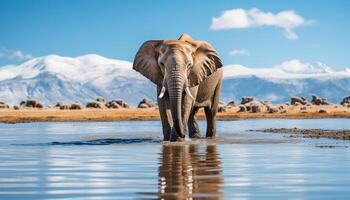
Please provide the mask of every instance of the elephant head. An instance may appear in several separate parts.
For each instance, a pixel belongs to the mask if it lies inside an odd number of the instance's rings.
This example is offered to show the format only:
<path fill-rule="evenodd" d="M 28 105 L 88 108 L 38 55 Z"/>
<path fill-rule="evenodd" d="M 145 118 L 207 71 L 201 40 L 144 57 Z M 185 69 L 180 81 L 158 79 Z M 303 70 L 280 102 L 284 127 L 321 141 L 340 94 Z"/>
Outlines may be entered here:
<path fill-rule="evenodd" d="M 188 87 L 193 87 L 198 85 L 223 65 L 215 50 L 208 42 L 193 40 L 188 34 L 184 34 L 177 40 L 152 40 L 144 42 L 136 54 L 133 65 L 133 69 L 139 72 L 154 83 L 163 87 L 158 98 L 162 98 L 167 89 L 169 95 L 170 105 L 175 130 L 180 137 L 185 137 L 182 124 L 181 113 L 181 108 L 183 96 L 186 92 L 191 99 L 195 100 Z"/>

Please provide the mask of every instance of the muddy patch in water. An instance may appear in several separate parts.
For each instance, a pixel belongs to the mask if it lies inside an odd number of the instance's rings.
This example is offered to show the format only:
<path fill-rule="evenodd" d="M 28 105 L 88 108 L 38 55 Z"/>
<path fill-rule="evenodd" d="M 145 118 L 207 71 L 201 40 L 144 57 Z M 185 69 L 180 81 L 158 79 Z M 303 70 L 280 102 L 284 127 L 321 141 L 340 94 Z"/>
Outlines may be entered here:
<path fill-rule="evenodd" d="M 339 139 L 346 140 L 350 140 L 350 130 L 335 130 L 315 129 L 309 129 L 289 128 L 269 128 L 267 129 L 257 130 L 253 130 L 251 131 L 264 132 L 274 133 L 291 134 L 290 137 L 296 137 L 315 138 L 322 138 L 320 137 L 326 138 Z"/>

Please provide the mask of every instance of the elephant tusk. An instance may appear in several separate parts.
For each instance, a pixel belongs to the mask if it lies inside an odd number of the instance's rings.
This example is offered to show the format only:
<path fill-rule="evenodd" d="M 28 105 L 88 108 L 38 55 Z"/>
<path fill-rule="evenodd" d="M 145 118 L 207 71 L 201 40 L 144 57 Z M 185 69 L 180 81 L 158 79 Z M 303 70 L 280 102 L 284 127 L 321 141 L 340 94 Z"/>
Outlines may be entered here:
<path fill-rule="evenodd" d="M 186 87 L 186 92 L 189 97 L 194 101 L 194 105 L 196 106 L 200 106 L 201 104 L 196 101 L 196 100 L 192 95 L 189 89 L 189 87 Z"/>
<path fill-rule="evenodd" d="M 186 92 L 188 96 L 189 94 L 189 96 L 194 102 L 196 100 L 192 95 L 189 89 L 189 87 L 186 87 Z"/>
<path fill-rule="evenodd" d="M 165 86 L 163 86 L 161 90 L 160 95 L 158 97 L 159 99 L 163 98 L 164 94 L 166 90 Z"/>

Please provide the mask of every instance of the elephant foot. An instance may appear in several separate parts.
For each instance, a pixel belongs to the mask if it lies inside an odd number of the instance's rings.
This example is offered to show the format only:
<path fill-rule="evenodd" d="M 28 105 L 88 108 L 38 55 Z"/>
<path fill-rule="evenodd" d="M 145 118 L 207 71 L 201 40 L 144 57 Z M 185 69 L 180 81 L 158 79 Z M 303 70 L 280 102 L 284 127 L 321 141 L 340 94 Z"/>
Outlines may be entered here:
<path fill-rule="evenodd" d="M 214 130 L 207 130 L 206 134 L 206 138 L 215 138 L 216 136 L 216 131 Z"/>
<path fill-rule="evenodd" d="M 180 137 L 180 135 L 174 130 L 176 129 L 172 129 L 170 136 L 170 141 L 174 141 L 172 142 L 179 141 L 177 142 L 181 141 L 185 141 L 185 137 Z"/>
<path fill-rule="evenodd" d="M 200 139 L 201 137 L 200 133 L 198 132 L 194 133 L 193 133 L 188 136 L 192 139 Z"/>
<path fill-rule="evenodd" d="M 164 141 L 169 141 L 171 137 L 170 138 L 170 134 L 166 135 L 164 135 L 163 140 Z"/>
<path fill-rule="evenodd" d="M 185 141 L 185 138 L 180 137 L 178 134 L 171 134 L 170 139 L 170 141 L 175 142 L 180 142 Z"/>
<path fill-rule="evenodd" d="M 206 137 L 208 139 L 212 139 L 216 137 L 216 135 L 214 134 L 207 134 Z"/>

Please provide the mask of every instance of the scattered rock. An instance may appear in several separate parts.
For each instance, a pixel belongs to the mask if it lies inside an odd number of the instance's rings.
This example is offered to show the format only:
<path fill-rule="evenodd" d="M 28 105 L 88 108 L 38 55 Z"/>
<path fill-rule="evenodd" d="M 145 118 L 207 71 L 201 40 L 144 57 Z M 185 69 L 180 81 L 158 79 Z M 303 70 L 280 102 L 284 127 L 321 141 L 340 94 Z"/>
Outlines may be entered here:
<path fill-rule="evenodd" d="M 279 108 L 276 106 L 270 106 L 272 105 L 268 106 L 268 112 L 271 113 L 278 113 L 279 112 Z"/>
<path fill-rule="evenodd" d="M 92 101 L 87 103 L 86 108 L 96 108 L 100 109 L 105 108 L 105 106 L 103 102 Z"/>
<path fill-rule="evenodd" d="M 261 109 L 263 106 L 263 104 L 257 101 L 252 101 L 243 105 L 245 106 L 247 112 L 252 112 L 257 113 L 255 112 L 260 112 L 263 110 Z M 254 112 L 253 110 L 254 108 Z"/>
<path fill-rule="evenodd" d="M 125 102 L 121 99 L 115 99 L 110 101 L 111 102 L 115 102 L 119 105 L 123 105 L 124 103 Z"/>
<path fill-rule="evenodd" d="M 324 109 L 320 109 L 319 112 L 320 113 L 328 113 L 328 111 Z"/>
<path fill-rule="evenodd" d="M 0 109 L 6 109 L 10 108 L 9 105 L 8 106 L 5 102 L 1 102 L 0 100 Z"/>
<path fill-rule="evenodd" d="M 311 103 L 314 105 L 329 105 L 332 104 L 327 101 L 327 99 L 323 98 L 322 98 L 316 95 L 312 95 L 312 98 Z"/>
<path fill-rule="evenodd" d="M 250 112 L 251 111 L 251 107 L 252 106 L 248 105 L 246 106 L 245 107 L 247 112 Z"/>
<path fill-rule="evenodd" d="M 138 106 L 138 108 L 149 108 L 149 106 L 148 105 L 144 103 L 140 103 Z"/>
<path fill-rule="evenodd" d="M 99 97 L 95 100 L 98 102 L 105 102 L 105 99 L 103 97 Z"/>
<path fill-rule="evenodd" d="M 295 102 L 294 104 L 295 106 L 299 106 L 303 105 L 303 104 L 299 102 Z"/>
<path fill-rule="evenodd" d="M 29 99 L 31 100 L 27 100 L 25 104 L 25 107 L 31 107 L 35 108 L 37 103 L 37 101 L 35 100 Z"/>
<path fill-rule="evenodd" d="M 15 110 L 19 110 L 19 106 L 18 105 L 14 105 L 16 106 L 13 106 L 14 111 Z"/>
<path fill-rule="evenodd" d="M 258 113 L 262 112 L 262 107 L 258 105 L 253 105 L 251 108 L 251 112 L 254 113 Z"/>
<path fill-rule="evenodd" d="M 81 107 L 80 103 L 76 102 L 76 103 L 71 104 L 69 108 L 71 110 L 81 110 L 82 109 L 82 105 Z"/>
<path fill-rule="evenodd" d="M 350 103 L 350 96 L 346 96 L 348 97 L 344 97 L 340 104 L 342 105 L 347 104 L 349 105 Z"/>
<path fill-rule="evenodd" d="M 247 110 L 245 106 L 243 105 L 239 105 L 239 112 L 246 112 Z"/>
<path fill-rule="evenodd" d="M 62 110 L 67 110 L 71 107 L 70 106 L 66 104 L 62 104 L 62 102 L 59 106 L 59 109 Z M 56 106 L 57 106 L 57 105 L 56 104 Z"/>
<path fill-rule="evenodd" d="M 301 97 L 293 96 L 291 98 L 291 105 L 306 105 L 308 103 L 306 98 L 305 97 Z"/>
<path fill-rule="evenodd" d="M 20 107 L 25 107 L 26 101 L 21 101 L 20 103 Z"/>
<path fill-rule="evenodd" d="M 43 104 L 36 100 L 32 99 L 29 99 L 25 101 L 21 101 L 20 103 L 20 107 L 31 108 L 40 108 L 40 109 L 44 107 Z"/>
<path fill-rule="evenodd" d="M 242 105 L 249 103 L 253 101 L 255 101 L 255 97 L 251 96 L 244 96 L 246 97 L 242 97 L 241 100 L 241 104 L 244 104 Z"/>
<path fill-rule="evenodd" d="M 262 104 L 265 106 L 270 107 L 268 106 L 272 105 L 272 102 L 270 101 L 261 101 L 261 105 Z"/>
<path fill-rule="evenodd" d="M 59 108 L 63 105 L 65 105 L 61 102 L 57 102 L 55 106 L 55 107 Z"/>
<path fill-rule="evenodd" d="M 282 110 L 281 113 L 287 113 L 287 110 Z"/>
<path fill-rule="evenodd" d="M 263 105 L 261 103 L 257 102 L 252 102 L 250 106 L 252 108 L 250 109 L 252 113 L 257 113 L 262 112 Z"/>
<path fill-rule="evenodd" d="M 227 110 L 228 110 L 226 105 L 222 105 L 222 104 L 218 106 L 218 112 L 227 112 Z"/>
<path fill-rule="evenodd" d="M 111 108 L 115 109 L 122 108 L 129 108 L 129 105 L 122 100 L 120 99 L 115 99 L 110 101 L 109 101 L 105 104 L 107 108 Z"/>
<path fill-rule="evenodd" d="M 138 108 L 148 108 L 155 107 L 155 106 L 150 99 L 146 98 L 145 98 L 141 100 L 138 105 Z"/>
<path fill-rule="evenodd" d="M 301 105 L 300 110 L 307 110 L 307 107 L 306 106 L 302 106 Z"/>
<path fill-rule="evenodd" d="M 106 105 L 107 108 L 111 108 L 116 109 L 123 107 L 122 106 L 116 102 L 112 101 L 114 102 L 108 102 Z"/>
<path fill-rule="evenodd" d="M 231 101 L 226 105 L 229 106 L 236 106 L 235 101 Z"/>
<path fill-rule="evenodd" d="M 44 107 L 43 104 L 39 103 L 37 103 L 36 106 L 36 108 L 40 108 L 40 109 Z"/>

